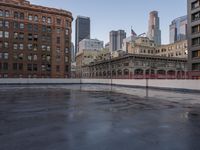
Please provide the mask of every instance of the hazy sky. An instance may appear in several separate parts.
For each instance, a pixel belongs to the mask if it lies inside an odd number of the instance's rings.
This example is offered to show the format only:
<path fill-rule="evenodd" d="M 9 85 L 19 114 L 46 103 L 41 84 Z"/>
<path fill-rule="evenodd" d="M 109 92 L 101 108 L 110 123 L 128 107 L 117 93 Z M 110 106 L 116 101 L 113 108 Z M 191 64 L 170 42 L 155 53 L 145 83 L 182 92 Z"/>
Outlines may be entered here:
<path fill-rule="evenodd" d="M 91 38 L 96 38 L 105 42 L 105 43 L 109 41 L 109 31 L 113 30 L 124 29 L 129 37 L 130 35 L 132 25 L 134 30 L 138 34 L 145 32 L 147 32 L 148 26 L 148 15 L 150 11 L 155 10 L 159 11 L 160 22 L 160 26 L 162 33 L 162 43 L 169 43 L 169 25 L 173 19 L 187 14 L 186 0 L 29 0 L 35 4 L 65 9 L 71 11 L 74 17 L 72 38 L 74 43 L 75 29 L 74 30 L 75 25 L 75 19 L 77 15 L 87 16 L 91 18 Z"/>

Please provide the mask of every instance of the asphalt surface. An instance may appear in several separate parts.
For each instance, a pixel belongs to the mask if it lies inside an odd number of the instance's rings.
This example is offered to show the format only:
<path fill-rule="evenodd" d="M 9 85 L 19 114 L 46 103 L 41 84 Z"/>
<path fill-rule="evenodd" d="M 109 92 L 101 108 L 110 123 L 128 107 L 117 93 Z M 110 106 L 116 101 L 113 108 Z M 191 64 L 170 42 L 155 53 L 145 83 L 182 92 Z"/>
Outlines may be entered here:
<path fill-rule="evenodd" d="M 83 86 L 75 85 L 67 86 L 0 86 L 0 150 L 200 150 L 200 93 L 190 93 L 167 91 L 136 89 L 105 86 L 93 86 L 87 85 Z"/>

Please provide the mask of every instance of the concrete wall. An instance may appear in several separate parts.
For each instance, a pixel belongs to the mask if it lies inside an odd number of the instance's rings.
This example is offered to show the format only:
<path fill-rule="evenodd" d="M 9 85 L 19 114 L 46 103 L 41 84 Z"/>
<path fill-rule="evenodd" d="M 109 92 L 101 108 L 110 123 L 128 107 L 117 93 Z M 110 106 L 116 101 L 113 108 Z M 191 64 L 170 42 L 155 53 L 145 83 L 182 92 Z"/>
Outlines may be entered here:
<path fill-rule="evenodd" d="M 113 85 L 127 86 L 140 87 L 146 87 L 147 83 L 147 80 L 143 80 L 125 79 L 113 79 L 112 81 L 109 79 L 66 79 L 0 79 L 0 84 L 43 84 L 81 84 L 79 83 L 86 84 L 111 84 L 111 81 Z M 149 87 L 165 89 L 182 89 L 195 90 L 199 90 L 200 92 L 200 80 L 148 80 L 148 85 Z"/>

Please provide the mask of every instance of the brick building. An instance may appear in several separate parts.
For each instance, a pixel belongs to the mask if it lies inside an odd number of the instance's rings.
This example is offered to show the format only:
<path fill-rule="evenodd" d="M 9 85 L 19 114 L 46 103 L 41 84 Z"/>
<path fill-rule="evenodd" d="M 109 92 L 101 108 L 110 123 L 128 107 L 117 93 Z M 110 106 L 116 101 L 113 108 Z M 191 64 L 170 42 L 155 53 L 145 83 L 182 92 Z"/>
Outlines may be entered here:
<path fill-rule="evenodd" d="M 25 0 L 1 0 L 0 3 L 0 77 L 7 78 L 33 78 L 59 78 L 70 77 L 71 61 L 71 55 L 70 51 L 71 43 L 71 24 L 73 19 L 71 13 L 67 11 L 63 10 L 57 9 L 34 5 L 30 4 L 30 2 Z"/>

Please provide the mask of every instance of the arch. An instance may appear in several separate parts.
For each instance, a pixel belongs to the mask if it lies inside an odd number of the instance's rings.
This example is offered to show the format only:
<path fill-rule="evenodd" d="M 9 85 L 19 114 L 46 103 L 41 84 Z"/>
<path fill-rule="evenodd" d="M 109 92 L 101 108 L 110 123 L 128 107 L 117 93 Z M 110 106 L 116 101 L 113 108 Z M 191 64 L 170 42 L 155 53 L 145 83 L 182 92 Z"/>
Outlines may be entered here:
<path fill-rule="evenodd" d="M 118 76 L 121 76 L 122 75 L 122 71 L 120 70 L 118 70 L 117 73 Z"/>
<path fill-rule="evenodd" d="M 106 75 L 106 71 L 104 71 L 103 74 L 104 78 Z"/>
<path fill-rule="evenodd" d="M 123 74 L 126 76 L 130 75 L 129 74 L 129 70 L 128 69 L 124 69 Z"/>
<path fill-rule="evenodd" d="M 135 75 L 143 75 L 144 73 L 143 69 L 136 69 L 134 72 Z"/>
<path fill-rule="evenodd" d="M 157 73 L 159 75 L 166 75 L 166 71 L 164 70 L 158 70 Z"/>
<path fill-rule="evenodd" d="M 116 76 L 116 71 L 114 70 L 112 70 L 112 76 Z"/>
<path fill-rule="evenodd" d="M 167 74 L 170 75 L 175 75 L 176 73 L 176 71 L 174 70 L 171 70 L 167 71 Z"/>
<path fill-rule="evenodd" d="M 147 69 L 145 72 L 146 75 L 154 75 L 155 74 L 155 70 L 153 69 Z"/>

